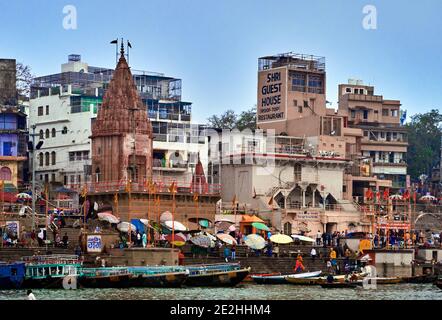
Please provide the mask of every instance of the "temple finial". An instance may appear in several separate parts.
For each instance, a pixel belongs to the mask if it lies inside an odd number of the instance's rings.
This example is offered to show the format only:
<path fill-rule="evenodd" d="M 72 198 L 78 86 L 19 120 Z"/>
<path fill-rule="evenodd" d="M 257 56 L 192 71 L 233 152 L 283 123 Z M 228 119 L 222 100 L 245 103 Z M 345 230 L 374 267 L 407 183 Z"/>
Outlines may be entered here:
<path fill-rule="evenodd" d="M 124 47 L 123 37 L 121 43 L 121 47 L 120 51 L 121 57 L 124 57 L 125 54 Z"/>

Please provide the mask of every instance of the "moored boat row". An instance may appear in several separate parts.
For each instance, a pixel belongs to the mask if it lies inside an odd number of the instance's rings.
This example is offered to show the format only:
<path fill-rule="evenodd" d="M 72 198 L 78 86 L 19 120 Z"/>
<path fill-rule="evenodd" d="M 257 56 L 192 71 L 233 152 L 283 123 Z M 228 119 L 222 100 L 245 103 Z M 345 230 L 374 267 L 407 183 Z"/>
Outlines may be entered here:
<path fill-rule="evenodd" d="M 38 288 L 43 289 L 62 288 L 66 289 L 89 288 L 118 288 L 141 287 L 160 287 L 165 288 L 185 286 L 234 286 L 241 282 L 250 272 L 250 268 L 242 268 L 239 264 L 233 263 L 187 266 L 164 266 L 84 268 L 77 256 L 36 256 L 34 257 L 23 258 L 24 262 L 9 264 L 0 264 L 0 289 Z"/>

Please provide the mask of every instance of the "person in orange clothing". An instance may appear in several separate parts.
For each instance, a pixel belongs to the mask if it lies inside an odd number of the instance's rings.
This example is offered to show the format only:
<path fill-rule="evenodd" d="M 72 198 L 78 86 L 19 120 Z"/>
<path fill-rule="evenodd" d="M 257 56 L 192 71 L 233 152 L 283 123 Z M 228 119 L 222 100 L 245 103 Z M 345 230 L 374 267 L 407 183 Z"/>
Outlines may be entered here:
<path fill-rule="evenodd" d="M 295 267 L 294 269 L 295 273 L 300 271 L 304 271 L 305 269 L 304 265 L 303 264 L 303 259 L 301 254 L 299 252 L 298 255 L 296 262 Z"/>

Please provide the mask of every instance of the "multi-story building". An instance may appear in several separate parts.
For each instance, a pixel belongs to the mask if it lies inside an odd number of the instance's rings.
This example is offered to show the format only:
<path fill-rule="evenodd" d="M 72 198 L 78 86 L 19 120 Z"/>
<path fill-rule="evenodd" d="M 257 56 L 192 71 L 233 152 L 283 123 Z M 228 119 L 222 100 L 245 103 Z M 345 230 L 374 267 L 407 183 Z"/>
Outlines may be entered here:
<path fill-rule="evenodd" d="M 39 139 L 44 139 L 45 143 L 37 157 L 37 179 L 46 182 L 57 182 L 69 186 L 81 184 L 93 178 L 91 170 L 91 124 L 96 117 L 97 111 L 101 106 L 104 93 L 115 70 L 90 66 L 81 60 L 80 55 L 70 55 L 68 63 L 62 64 L 61 73 L 36 78 L 31 88 L 30 111 L 30 127 L 35 124 Z M 162 74 L 143 71 L 132 70 L 135 83 L 141 98 L 147 109 L 152 126 L 154 138 L 153 153 L 153 175 L 157 177 L 170 178 L 191 182 L 191 177 L 199 155 L 203 164 L 207 169 L 207 138 L 201 137 L 200 133 L 205 127 L 191 123 L 191 102 L 181 101 L 181 79 L 167 77 Z"/>
<path fill-rule="evenodd" d="M 27 180 L 26 173 L 24 169 L 24 163 L 27 159 L 27 144 L 26 115 L 23 107 L 17 105 L 16 76 L 16 61 L 12 59 L 0 59 L 0 180 L 3 180 L 6 191 L 15 191 L 22 186 L 22 183 Z"/>
<path fill-rule="evenodd" d="M 405 127 L 401 123 L 401 112 L 400 108 L 401 104 L 399 100 L 387 100 L 381 95 L 375 95 L 374 87 L 365 85 L 360 81 L 352 80 L 347 84 L 343 84 L 339 85 L 339 112 L 346 116 L 349 128 L 355 128 L 363 130 L 363 136 L 360 142 L 360 151 L 359 155 L 368 163 L 371 171 L 371 176 L 376 176 L 379 180 L 390 181 L 392 192 L 407 188 L 407 170 L 406 157 L 408 142 L 407 132 Z M 362 188 L 355 188 L 356 192 L 362 195 Z M 360 185 L 363 187 L 369 187 L 369 185 Z M 388 183 L 384 185 L 388 187 Z"/>

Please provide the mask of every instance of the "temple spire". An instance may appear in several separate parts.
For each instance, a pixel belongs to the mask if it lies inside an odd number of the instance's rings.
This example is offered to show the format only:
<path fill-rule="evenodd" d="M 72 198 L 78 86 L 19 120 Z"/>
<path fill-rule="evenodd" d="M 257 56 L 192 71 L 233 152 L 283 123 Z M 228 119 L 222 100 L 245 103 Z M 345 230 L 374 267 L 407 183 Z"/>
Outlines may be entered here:
<path fill-rule="evenodd" d="M 120 51 L 121 57 L 124 57 L 125 55 L 124 46 L 124 42 L 122 37 L 121 42 L 121 46 Z"/>

